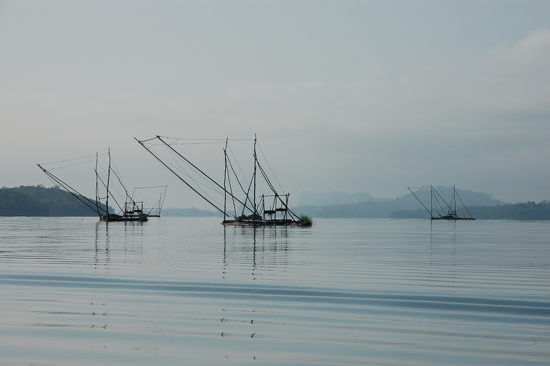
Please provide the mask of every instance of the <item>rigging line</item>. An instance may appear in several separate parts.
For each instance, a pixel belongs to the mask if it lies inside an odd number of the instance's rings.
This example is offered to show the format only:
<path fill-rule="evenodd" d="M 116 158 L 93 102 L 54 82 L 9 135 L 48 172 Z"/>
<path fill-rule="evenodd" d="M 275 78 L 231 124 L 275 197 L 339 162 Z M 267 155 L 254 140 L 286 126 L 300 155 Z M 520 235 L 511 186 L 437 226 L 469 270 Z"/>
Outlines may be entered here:
<path fill-rule="evenodd" d="M 100 167 L 102 172 L 106 175 L 108 174 L 107 170 L 105 168 L 101 163 L 102 162 L 98 162 L 99 167 Z"/>
<path fill-rule="evenodd" d="M 165 164 L 170 165 L 172 170 L 176 170 L 187 177 L 195 185 L 193 188 L 201 191 L 203 195 L 209 197 L 211 201 L 215 202 L 219 206 L 221 206 L 219 199 L 214 198 L 210 193 L 215 193 L 221 196 L 223 189 L 221 190 L 216 186 L 202 176 L 186 162 L 187 167 L 183 167 L 181 163 L 186 161 L 180 158 L 176 160 L 176 152 L 174 152 L 174 149 L 168 147 L 166 143 L 160 144 L 162 145 L 165 149 L 167 153 L 171 158 L 173 162 L 169 161 L 170 159 L 164 158 L 162 159 Z M 194 173 L 192 174 L 187 170 L 190 170 Z"/>
<path fill-rule="evenodd" d="M 152 139 L 154 139 L 160 137 L 167 139 L 171 139 L 175 141 L 216 141 L 221 141 L 225 143 L 226 139 L 214 139 L 210 138 L 206 139 L 202 138 L 178 138 L 165 136 L 161 136 L 157 135 L 157 136 Z"/>
<path fill-rule="evenodd" d="M 202 182 L 198 181 L 180 165 L 179 161 L 174 158 L 175 157 L 174 153 L 167 149 L 166 149 L 175 162 L 180 171 L 184 174 L 195 184 L 197 189 L 200 189 L 203 194 L 208 197 L 217 204 L 220 205 L 220 202 L 204 190 L 207 188 L 209 188 L 211 192 L 217 193 L 219 195 L 223 194 L 219 189 L 210 182 L 196 172 L 195 171 L 195 175 L 202 180 Z"/>
<path fill-rule="evenodd" d="M 200 185 L 204 188 L 216 193 L 216 194 L 223 195 L 223 193 L 224 189 L 214 184 L 209 180 L 205 179 L 206 178 L 202 176 L 197 174 L 194 178 L 189 175 L 192 180 L 198 185 Z"/>
<path fill-rule="evenodd" d="M 440 208 L 442 211 L 442 208 L 437 196 L 432 192 L 433 198 L 434 204 L 435 202 L 435 207 L 436 211 L 439 216 L 443 216 L 442 215 L 440 212 Z"/>
<path fill-rule="evenodd" d="M 96 213 L 98 213 L 92 205 L 89 205 L 81 200 L 76 196 L 72 193 L 67 191 L 65 187 L 62 188 L 64 189 L 60 189 L 64 196 L 69 197 L 71 198 L 69 199 L 76 199 L 80 201 L 85 204 L 88 208 Z M 61 184 L 52 178 L 53 177 L 48 176 L 48 179 L 55 185 L 59 187 L 60 185 Z"/>
<path fill-rule="evenodd" d="M 95 189 L 96 197 L 96 206 L 99 212 L 99 195 L 98 188 L 99 190 L 97 175 L 98 156 L 98 155 L 97 151 L 96 153 L 95 168 L 94 170 L 96 174 L 96 185 Z"/>
<path fill-rule="evenodd" d="M 124 214 L 126 210 L 128 205 L 131 204 L 133 209 L 138 207 L 137 202 L 134 201 L 133 197 L 129 195 L 129 193 L 120 176 L 116 169 L 111 168 L 111 170 L 113 173 L 117 178 L 120 184 L 122 189 L 124 190 L 124 194 L 121 193 L 116 185 L 115 184 L 114 189 L 120 197 L 117 198 L 121 199 L 120 198 L 124 197 L 124 208 L 122 208 L 121 203 L 120 205 L 114 196 L 114 195 L 110 196 L 114 199 L 122 213 Z M 114 165 L 114 162 L 111 164 Z M 116 164 L 115 167 L 116 168 Z"/>
<path fill-rule="evenodd" d="M 232 186 L 230 176 L 231 175 L 227 174 L 227 180 L 229 184 L 231 198 L 232 196 L 233 197 L 232 191 L 233 193 Z M 235 218 L 237 214 L 236 206 L 235 204 L 235 200 L 232 198 L 233 208 L 234 206 L 233 217 Z M 227 158 L 227 155 L 226 156 Z"/>
<path fill-rule="evenodd" d="M 72 187 L 65 184 L 61 184 L 63 183 L 55 177 L 48 175 L 48 179 L 53 183 L 59 187 L 60 186 L 64 189 L 60 190 L 63 194 L 67 195 L 67 194 L 71 197 L 75 198 L 86 205 L 89 208 L 93 211 L 97 213 L 97 211 L 92 204 L 93 203 L 90 198 L 85 197 L 80 194 L 75 190 L 76 194 L 67 190 Z"/>
<path fill-rule="evenodd" d="M 134 192 L 137 189 L 141 189 L 156 188 L 160 188 L 167 187 L 167 185 L 160 185 L 158 186 L 152 186 L 138 187 L 134 187 Z"/>
<path fill-rule="evenodd" d="M 134 205 L 135 203 L 132 198 L 129 194 L 125 184 L 123 182 L 118 171 L 118 169 L 114 161 L 112 159 L 111 161 L 111 166 L 112 164 L 111 171 L 114 173 L 118 180 L 121 186 L 125 193 L 125 200 L 126 202 L 129 198 L 131 200 Z M 115 185 L 115 189 L 119 195 L 123 196 L 122 195 L 118 190 L 116 186 Z"/>
<path fill-rule="evenodd" d="M 95 205 L 92 205 L 92 201 L 88 198 L 79 193 L 78 191 L 57 177 L 45 169 L 39 164 L 37 164 L 38 166 L 49 178 L 62 187 L 69 193 L 78 200 L 84 204 L 90 209 L 95 212 L 99 214 L 99 213 L 96 209 Z"/>
<path fill-rule="evenodd" d="M 166 145 L 162 144 L 162 147 L 165 149 L 167 154 L 168 154 L 168 158 L 165 158 L 166 163 L 170 165 L 172 168 L 176 169 L 181 173 L 187 176 L 188 177 L 190 177 L 190 175 L 187 171 L 181 164 L 180 159 L 175 159 L 175 154 L 171 151 L 170 151 Z M 170 157 L 172 161 L 168 161 Z"/>
<path fill-rule="evenodd" d="M 436 200 L 438 207 L 437 206 L 437 211 L 440 216 L 444 216 L 445 214 L 445 210 L 443 206 L 439 200 L 440 199 L 436 197 Z"/>
<path fill-rule="evenodd" d="M 99 196 L 99 191 L 96 191 L 96 198 L 95 196 L 96 201 L 96 205 L 98 209 L 98 213 L 101 217 L 102 213 L 104 215 L 108 215 L 109 213 L 109 208 L 105 203 L 105 208 L 102 208 L 101 205 L 101 200 L 104 198 Z M 99 182 L 105 186 L 105 184 L 101 178 L 102 177 L 97 176 L 96 185 L 98 181 Z M 101 210 L 101 214 L 100 212 Z"/>
<path fill-rule="evenodd" d="M 204 139 L 198 138 L 180 138 L 165 136 L 160 136 L 158 135 L 148 140 L 144 140 L 142 141 L 147 141 L 155 139 L 158 137 L 175 140 L 174 141 L 174 142 L 179 140 L 184 141 L 221 141 L 225 143 L 225 142 L 228 138 L 219 139 L 213 138 Z M 230 139 L 228 140 L 235 141 L 253 141 L 253 139 Z"/>
<path fill-rule="evenodd" d="M 435 193 L 436 191 L 437 197 L 438 195 L 445 204 L 450 211 L 451 208 L 439 193 L 438 191 L 434 189 Z M 443 208 L 441 205 L 441 209 L 443 210 Z"/>
<path fill-rule="evenodd" d="M 292 206 L 289 204 L 284 205 L 286 206 L 288 211 L 291 215 L 295 217 L 295 219 L 299 219 L 299 217 L 293 210 Z"/>
<path fill-rule="evenodd" d="M 236 178 L 239 185 L 243 193 L 246 194 L 246 191 L 242 185 L 237 174 L 234 169 L 230 159 L 228 158 L 229 165 L 231 169 L 232 170 L 235 177 Z"/>
<path fill-rule="evenodd" d="M 230 166 L 237 181 L 242 191 L 246 198 L 245 199 L 245 203 L 248 197 L 248 193 L 247 192 L 242 185 L 233 167 L 230 159 L 228 157 L 229 166 Z M 254 212 L 254 211 L 247 206 L 246 203 L 244 205 L 241 201 L 237 200 L 243 207 L 243 214 L 244 212 L 244 208 L 248 209 L 251 213 Z M 235 198 L 232 193 L 232 190 L 230 194 L 233 198 Z M 236 215 L 236 210 L 235 213 Z"/>
<path fill-rule="evenodd" d="M 416 194 L 411 190 L 415 188 L 407 187 L 409 190 L 413 195 L 421 204 L 426 210 L 430 215 L 431 217 L 432 215 L 432 214 L 424 204 L 416 195 Z"/>
<path fill-rule="evenodd" d="M 103 187 L 103 188 L 107 189 L 107 184 L 99 174 L 98 175 L 96 170 L 96 172 L 98 181 L 102 183 Z M 107 197 L 107 196 L 105 197 L 98 197 L 101 199 L 106 199 Z M 107 193 L 108 195 L 108 192 Z"/>
<path fill-rule="evenodd" d="M 123 211 L 123 209 L 114 195 L 111 195 L 111 197 L 115 202 L 116 206 L 118 207 L 120 211 Z M 107 188 L 107 185 L 99 175 L 97 177 L 99 181 L 103 184 L 104 188 Z M 109 214 L 108 209 L 109 211 L 109 208 L 106 203 L 106 214 Z M 120 193 L 116 187 L 116 185 L 114 188 L 120 196 Z M 107 192 L 107 196 L 104 198 L 108 198 L 109 196 L 109 192 Z M 116 176 L 116 173 L 115 174 Z"/>
<path fill-rule="evenodd" d="M 263 168 L 259 162 L 257 162 L 257 165 L 266 182 L 274 194 L 278 195 L 278 194 L 275 189 L 275 188 L 272 184 L 268 177 Z"/>
<path fill-rule="evenodd" d="M 101 209 L 101 207 L 97 208 L 95 202 L 93 202 L 90 198 L 83 196 L 80 194 L 74 194 L 74 193 L 67 190 L 67 187 L 61 186 L 65 189 L 60 190 L 65 195 L 72 198 L 76 199 L 82 203 L 88 208 L 94 212 L 99 215 L 99 209 Z M 55 184 L 62 184 L 51 177 L 47 177 Z"/>
<path fill-rule="evenodd" d="M 456 198 L 454 194 L 451 200 L 450 205 L 451 208 L 449 210 L 449 214 L 453 214 L 453 212 L 456 216 Z M 452 208 L 454 205 L 454 211 Z"/>
<path fill-rule="evenodd" d="M 290 215 L 295 217 L 296 219 L 300 218 L 294 212 L 291 208 L 289 204 L 282 200 L 282 196 L 286 196 L 285 197 L 288 195 L 280 195 L 276 192 L 274 190 L 274 194 L 273 197 L 275 197 L 274 204 L 274 208 L 276 208 L 276 205 L 277 199 L 280 203 Z M 261 171 L 263 170 L 258 163 L 258 168 L 259 166 Z M 265 197 L 270 197 L 268 196 L 267 196 Z"/>
<path fill-rule="evenodd" d="M 431 186 L 423 186 L 419 187 L 406 187 L 410 190 L 414 189 L 417 190 L 428 190 L 432 188 Z"/>
<path fill-rule="evenodd" d="M 243 180 L 246 180 L 246 176 L 243 171 L 239 163 L 239 162 L 230 146 L 228 146 L 228 148 L 236 163 L 238 168 L 241 173 Z"/>
<path fill-rule="evenodd" d="M 147 142 L 147 145 L 150 146 L 162 146 L 165 145 L 159 142 Z M 156 140 L 156 137 L 155 138 Z"/>
<path fill-rule="evenodd" d="M 214 207 L 223 214 L 226 215 L 226 213 L 214 204 L 211 202 L 197 191 L 188 183 L 175 172 L 167 165 L 156 155 L 149 149 L 140 141 L 136 139 L 137 142 L 143 147 L 151 154 L 162 164 L 174 174 L 183 182 L 190 188 Z"/>
<path fill-rule="evenodd" d="M 111 159 L 111 170 L 116 174 L 119 179 L 120 184 L 124 187 L 124 185 L 121 179 L 119 173 L 118 175 L 119 170 L 117 166 L 113 159 Z"/>
<path fill-rule="evenodd" d="M 471 216 L 469 217 L 473 217 L 463 202 L 461 198 L 458 194 L 457 192 L 456 194 L 460 200 L 464 208 L 468 213 Z"/>
<path fill-rule="evenodd" d="M 118 201 L 116 197 L 113 195 L 111 195 L 111 199 L 115 201 L 116 204 L 119 209 L 119 210 L 122 214 L 124 210 L 121 205 Z"/>
<path fill-rule="evenodd" d="M 52 171 L 57 169 L 61 169 L 69 167 L 83 164 L 88 163 L 95 161 L 95 159 L 91 160 L 89 160 L 77 163 L 60 166 L 55 167 L 51 167 L 51 168 L 45 170 L 47 170 Z"/>
<path fill-rule="evenodd" d="M 153 140 L 157 139 L 156 138 L 156 136 L 151 138 L 143 140 L 137 140 L 140 141 L 143 143 L 143 142 L 147 142 Z"/>
<path fill-rule="evenodd" d="M 218 144 L 222 144 L 222 142 L 184 142 L 180 143 L 175 142 L 170 144 L 171 145 L 176 145 L 180 146 L 187 145 L 205 145 Z"/>
<path fill-rule="evenodd" d="M 277 178 L 277 177 L 274 173 L 269 163 L 258 143 L 257 146 L 261 153 L 270 170 L 272 175 L 275 179 L 276 180 L 278 185 L 281 190 L 281 191 L 285 192 L 285 191 L 280 183 Z"/>
<path fill-rule="evenodd" d="M 131 199 L 134 200 L 134 196 L 136 195 L 136 191 L 139 189 L 144 188 L 142 189 L 152 188 L 161 188 L 165 186 L 159 186 L 157 187 L 134 187 L 131 195 Z M 146 195 L 146 196 L 145 200 L 149 200 L 151 196 L 155 195 L 156 196 L 158 192 L 158 190 L 157 189 L 151 193 L 151 191 L 144 191 L 147 193 L 141 193 L 141 195 Z M 140 192 L 143 192 L 141 189 Z"/>
<path fill-rule="evenodd" d="M 122 181 L 119 175 L 116 171 L 117 170 L 112 169 L 113 172 L 117 178 L 122 187 L 122 188 L 125 192 L 126 200 L 125 198 L 125 202 L 128 198 L 129 199 L 135 204 L 135 203 L 130 196 L 129 197 L 128 191 Z M 120 193 L 116 187 L 115 185 L 115 190 L 117 190 L 117 193 L 121 194 Z"/>
<path fill-rule="evenodd" d="M 193 164 L 187 159 L 182 155 L 170 146 L 171 145 L 166 144 L 170 149 L 174 151 L 177 155 L 187 162 L 195 169 L 211 181 L 216 185 L 223 190 L 223 187 L 216 182 L 205 173 Z M 165 142 L 158 136 L 157 137 L 161 142 Z"/>
<path fill-rule="evenodd" d="M 275 195 L 275 196 L 286 210 L 292 215 L 293 215 L 297 218 L 298 216 L 290 209 L 289 208 L 287 204 L 275 190 L 275 189 L 269 180 L 263 168 L 262 167 L 258 161 L 258 168 L 260 168 L 260 171 L 264 177 L 267 183 Z"/>
<path fill-rule="evenodd" d="M 217 205 L 221 205 L 219 201 L 219 197 L 218 199 L 213 197 L 211 193 L 215 193 L 219 195 L 223 194 L 219 190 L 217 191 L 214 186 L 209 186 L 206 184 L 202 182 L 198 181 L 193 177 L 186 171 L 180 167 L 179 166 L 181 173 L 182 173 L 191 181 L 192 181 L 195 186 L 193 187 L 195 188 L 203 193 L 203 195 L 209 197 L 211 201 L 214 201 Z M 172 167 L 175 168 L 177 167 Z M 207 191 L 208 188 L 208 193 Z"/>
<path fill-rule="evenodd" d="M 67 159 L 59 161 L 52 162 L 46 163 L 42 163 L 41 166 L 50 164 L 54 164 L 68 161 L 72 161 L 76 160 L 87 159 L 94 158 L 94 160 L 96 156 L 95 155 L 93 156 L 89 156 L 77 158 Z M 105 154 L 101 154 L 98 156 L 107 155 Z M 44 169 L 43 166 L 42 169 Z"/>
<path fill-rule="evenodd" d="M 223 191 L 225 191 L 225 190 L 221 185 L 216 182 L 210 177 L 205 173 L 184 157 L 176 150 L 168 144 L 161 139 L 160 136 L 157 136 L 157 140 L 158 139 L 162 142 L 168 147 L 181 158 L 185 161 L 189 163 L 194 169 L 202 174 Z M 235 196 L 235 198 L 239 203 L 244 204 L 241 202 Z"/>
<path fill-rule="evenodd" d="M 159 216 L 160 214 L 161 208 L 163 207 L 164 203 L 164 202 L 166 195 L 167 185 L 164 192 L 164 193 L 162 197 L 162 199 L 159 209 Z"/>
<path fill-rule="evenodd" d="M 251 214 L 253 214 L 257 212 L 257 207 L 255 207 L 254 203 L 250 197 L 250 191 L 252 187 L 254 180 L 254 176 L 253 176 L 250 181 L 250 182 L 247 193 L 246 194 L 245 202 L 248 200 L 250 203 L 253 209 L 253 210 L 248 209 L 253 213 Z M 244 209 L 249 207 L 245 206 L 243 206 L 242 214 L 244 215 Z"/>

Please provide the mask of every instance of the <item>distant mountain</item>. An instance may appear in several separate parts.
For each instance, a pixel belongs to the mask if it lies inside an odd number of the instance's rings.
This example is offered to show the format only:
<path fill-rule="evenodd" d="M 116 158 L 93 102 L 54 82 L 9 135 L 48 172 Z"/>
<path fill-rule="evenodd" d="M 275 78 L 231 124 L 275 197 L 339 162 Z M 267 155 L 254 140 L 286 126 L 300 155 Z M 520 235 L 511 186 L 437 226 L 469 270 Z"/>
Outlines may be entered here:
<path fill-rule="evenodd" d="M 338 191 L 334 191 L 330 192 L 303 192 L 298 203 L 298 206 L 309 206 L 307 205 L 323 206 L 335 204 L 353 204 L 368 201 L 377 201 L 382 199 L 376 198 L 367 192 L 349 193 Z"/>

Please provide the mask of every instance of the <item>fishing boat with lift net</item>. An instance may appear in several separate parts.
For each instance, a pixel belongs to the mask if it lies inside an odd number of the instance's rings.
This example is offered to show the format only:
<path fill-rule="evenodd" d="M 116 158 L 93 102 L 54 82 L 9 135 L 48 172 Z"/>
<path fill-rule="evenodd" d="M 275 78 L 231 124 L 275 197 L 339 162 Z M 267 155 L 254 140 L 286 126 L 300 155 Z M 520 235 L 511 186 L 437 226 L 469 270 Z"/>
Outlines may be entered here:
<path fill-rule="evenodd" d="M 100 174 L 100 161 L 98 152 L 95 156 L 95 201 L 87 197 L 53 173 L 54 170 L 70 166 L 86 163 L 90 163 L 92 157 L 71 159 L 54 163 L 42 164 L 37 164 L 38 166 L 54 184 L 61 188 L 86 207 L 94 212 L 98 215 L 100 221 L 109 222 L 147 222 L 149 217 L 159 217 L 164 198 L 161 194 L 160 200 L 149 209 L 145 209 L 143 201 L 134 201 L 134 191 L 131 196 L 123 183 L 119 173 L 114 168 L 112 162 L 110 148 L 107 153 L 108 157 L 108 167 L 103 170 L 104 175 Z M 47 165 L 68 162 L 65 166 L 58 164 L 51 168 L 44 167 Z M 110 207 L 110 203 L 118 207 L 118 214 Z M 167 187 L 163 185 L 165 193 Z M 116 191 L 119 195 L 115 195 L 113 191 Z"/>
<path fill-rule="evenodd" d="M 256 137 L 253 140 L 253 168 L 251 178 L 246 178 L 235 159 L 229 144 L 229 139 L 183 139 L 158 136 L 149 139 L 135 140 L 190 189 L 197 194 L 223 215 L 222 225 L 249 226 L 298 226 L 305 227 L 313 225 L 311 219 L 305 216 L 298 216 L 291 208 L 289 204 L 290 193 L 281 194 L 270 179 L 264 166 L 260 161 L 257 152 L 259 148 Z M 199 144 L 224 144 L 224 167 L 223 182 L 217 181 L 193 163 L 175 147 L 183 145 L 196 145 Z M 267 194 L 258 195 L 260 180 L 263 188 L 269 190 Z"/>
<path fill-rule="evenodd" d="M 449 204 L 446 202 L 438 191 L 431 185 L 430 186 L 416 187 L 407 187 L 413 195 L 428 212 L 431 220 L 475 220 L 470 213 L 459 196 L 455 186 L 453 186 L 453 195 Z M 430 208 L 428 209 L 427 205 L 421 200 L 415 192 L 420 190 L 429 190 L 430 194 Z M 461 202 L 464 212 L 470 216 L 458 216 L 457 211 L 457 199 Z"/>

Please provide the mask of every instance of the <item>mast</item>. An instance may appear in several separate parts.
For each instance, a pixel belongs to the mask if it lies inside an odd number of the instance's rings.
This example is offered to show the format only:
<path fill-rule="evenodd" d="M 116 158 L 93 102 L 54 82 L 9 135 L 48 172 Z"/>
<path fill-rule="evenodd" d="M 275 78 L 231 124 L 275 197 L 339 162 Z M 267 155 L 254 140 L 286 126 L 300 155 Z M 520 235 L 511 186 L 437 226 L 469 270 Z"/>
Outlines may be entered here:
<path fill-rule="evenodd" d="M 107 217 L 109 214 L 109 187 L 110 177 L 111 167 L 111 163 L 110 146 L 108 149 L 108 164 L 107 181 L 106 188 L 107 194 L 106 201 L 106 205 Z"/>
<path fill-rule="evenodd" d="M 456 198 L 456 187 L 457 186 L 453 185 L 453 194 L 454 208 L 454 212 L 455 216 L 457 216 L 457 212 L 456 203 L 457 205 Z"/>
<path fill-rule="evenodd" d="M 226 204 L 227 196 L 226 183 L 228 171 L 227 173 L 227 150 L 228 138 L 226 138 L 226 142 L 224 150 L 224 188 L 223 186 L 224 192 L 224 220 L 226 215 L 227 216 Z"/>
<path fill-rule="evenodd" d="M 433 186 L 430 185 L 430 194 L 431 192 L 430 199 L 430 215 L 432 219 L 433 217 L 433 200 L 434 190 Z"/>
<path fill-rule="evenodd" d="M 285 221 L 288 217 L 288 205 L 290 193 L 287 193 L 286 195 L 286 199 L 284 215 L 284 216 Z"/>
<path fill-rule="evenodd" d="M 98 170 L 97 172 L 98 166 L 98 152 L 96 152 L 96 163 L 95 167 L 96 179 L 96 208 L 98 213 L 100 212 L 99 207 L 99 200 L 100 202 L 99 193 L 99 187 L 98 182 L 99 184 L 98 174 Z"/>
<path fill-rule="evenodd" d="M 256 204 L 256 175 L 257 163 L 256 146 L 257 138 L 255 133 L 254 144 L 254 165 L 253 182 L 254 186 L 253 193 L 253 208 L 254 206 L 253 218 L 254 224 L 256 220 L 257 209 Z"/>

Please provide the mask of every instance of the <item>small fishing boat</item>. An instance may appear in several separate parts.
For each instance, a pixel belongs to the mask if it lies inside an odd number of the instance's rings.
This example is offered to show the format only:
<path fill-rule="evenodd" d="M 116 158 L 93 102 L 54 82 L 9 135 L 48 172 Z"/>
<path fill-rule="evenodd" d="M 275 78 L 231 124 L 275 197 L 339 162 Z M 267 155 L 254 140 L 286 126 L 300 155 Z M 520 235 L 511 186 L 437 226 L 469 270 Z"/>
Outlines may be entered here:
<path fill-rule="evenodd" d="M 94 170 L 96 178 L 96 197 L 95 201 L 86 197 L 61 179 L 52 173 L 52 169 L 47 169 L 40 164 L 36 165 L 45 173 L 52 182 L 62 188 L 69 193 L 86 207 L 96 213 L 99 217 L 100 221 L 111 222 L 143 222 L 148 221 L 149 215 L 143 211 L 143 202 L 137 202 L 130 196 L 119 175 L 112 166 L 110 148 L 107 153 L 108 157 L 108 166 L 106 170 L 106 178 L 102 178 L 98 172 L 99 156 L 96 152 L 95 168 Z M 112 194 L 111 189 L 112 182 L 111 175 L 117 178 L 118 183 L 125 195 L 123 203 Z M 114 213 L 109 204 L 109 200 L 119 207 L 119 213 Z M 100 197 L 100 186 L 104 189 L 105 195 Z"/>
<path fill-rule="evenodd" d="M 429 214 L 431 220 L 475 220 L 470 213 L 459 196 L 455 186 L 453 186 L 453 196 L 449 205 L 432 185 L 424 187 L 407 187 L 413 195 L 421 204 Z M 419 197 L 415 194 L 414 190 L 430 190 L 430 208 L 429 210 Z M 461 202 L 465 212 L 470 216 L 467 217 L 462 217 L 457 215 L 457 198 Z"/>

